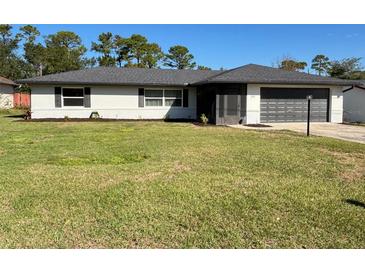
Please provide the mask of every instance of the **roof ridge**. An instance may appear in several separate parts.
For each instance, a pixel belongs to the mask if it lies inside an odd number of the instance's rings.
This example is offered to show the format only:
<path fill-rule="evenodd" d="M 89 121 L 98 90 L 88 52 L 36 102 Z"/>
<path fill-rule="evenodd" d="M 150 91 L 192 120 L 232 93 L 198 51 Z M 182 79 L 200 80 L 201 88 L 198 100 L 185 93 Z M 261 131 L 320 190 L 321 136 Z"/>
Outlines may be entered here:
<path fill-rule="evenodd" d="M 272 67 L 264 65 L 254 64 L 249 64 L 252 65 L 263 67 L 268 69 L 284 71 L 284 72 L 298 74 L 313 76 L 320 78 L 329 78 L 342 80 L 342 79 L 334 77 L 329 76 L 325 76 L 319 75 L 314 74 L 303 71 L 294 71 L 286 70 L 282 68 L 276 67 Z"/>
<path fill-rule="evenodd" d="M 345 80 L 340 78 L 330 76 L 326 76 L 318 75 L 310 73 L 303 71 L 294 71 L 286 70 L 282 68 L 269 66 L 265 65 L 257 64 L 249 63 L 251 64 L 244 65 L 247 66 L 251 65 L 268 69 L 273 70 L 277 70 L 288 73 L 299 74 L 308 76 L 315 77 L 319 79 L 328 79 Z M 244 66 L 240 66 L 243 67 L 245 67 Z"/>
<path fill-rule="evenodd" d="M 197 85 L 211 83 L 272 83 L 288 83 L 297 84 L 308 83 L 329 84 L 331 83 L 344 85 L 350 82 L 330 77 L 319 77 L 303 72 L 295 73 L 276 68 L 253 64 L 247 64 L 238 67 L 222 71 L 183 70 L 163 69 L 131 68 L 105 67 L 97 67 L 48 75 L 27 79 L 18 80 L 18 83 L 38 83 L 42 84 L 49 83 L 54 83 L 105 84 L 136 84 L 140 85 L 145 84 L 158 85 L 184 85 L 187 83 L 191 85 Z"/>
<path fill-rule="evenodd" d="M 120 69 L 127 69 L 144 70 L 148 70 L 165 71 L 191 71 L 208 72 L 217 72 L 220 70 L 208 70 L 190 69 L 182 69 L 164 68 L 148 68 L 142 67 L 144 68 L 136 67 L 117 67 L 99 66 L 93 68 L 103 68 Z"/>
<path fill-rule="evenodd" d="M 231 72 L 237 69 L 239 69 L 245 66 L 246 66 L 248 65 L 245 65 L 241 66 L 227 70 L 222 71 L 222 72 L 212 76 L 206 78 L 206 79 L 200 81 L 198 82 L 208 81 L 216 77 L 223 75 L 223 74 Z"/>

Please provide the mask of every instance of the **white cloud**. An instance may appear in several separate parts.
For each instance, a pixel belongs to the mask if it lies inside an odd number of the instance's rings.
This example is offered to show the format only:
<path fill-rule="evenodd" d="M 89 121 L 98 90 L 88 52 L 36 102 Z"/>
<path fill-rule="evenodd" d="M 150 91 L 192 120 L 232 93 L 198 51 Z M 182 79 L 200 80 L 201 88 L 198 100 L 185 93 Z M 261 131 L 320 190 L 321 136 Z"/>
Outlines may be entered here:
<path fill-rule="evenodd" d="M 350 34 L 346 34 L 345 37 L 351 39 L 349 38 L 354 38 L 359 36 L 359 33 L 348 33 Z"/>

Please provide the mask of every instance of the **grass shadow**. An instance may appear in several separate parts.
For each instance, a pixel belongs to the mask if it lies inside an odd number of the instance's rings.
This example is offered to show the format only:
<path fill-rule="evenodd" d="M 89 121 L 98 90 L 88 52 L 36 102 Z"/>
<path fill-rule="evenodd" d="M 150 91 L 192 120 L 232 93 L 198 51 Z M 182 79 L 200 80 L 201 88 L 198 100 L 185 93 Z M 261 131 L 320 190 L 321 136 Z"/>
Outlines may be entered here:
<path fill-rule="evenodd" d="M 261 128 L 267 128 L 272 127 L 272 126 L 264 124 L 247 124 L 244 126 L 248 127 Z"/>
<path fill-rule="evenodd" d="M 20 114 L 18 115 L 5 115 L 6 118 L 24 118 L 25 114 Z"/>
<path fill-rule="evenodd" d="M 172 123 L 193 123 L 197 121 L 194 119 L 176 119 L 166 118 L 161 120 L 165 121 L 163 122 Z"/>
<path fill-rule="evenodd" d="M 352 199 L 345 199 L 343 200 L 345 203 L 349 203 L 348 204 L 363 208 L 364 210 L 365 208 L 365 203 Z"/>

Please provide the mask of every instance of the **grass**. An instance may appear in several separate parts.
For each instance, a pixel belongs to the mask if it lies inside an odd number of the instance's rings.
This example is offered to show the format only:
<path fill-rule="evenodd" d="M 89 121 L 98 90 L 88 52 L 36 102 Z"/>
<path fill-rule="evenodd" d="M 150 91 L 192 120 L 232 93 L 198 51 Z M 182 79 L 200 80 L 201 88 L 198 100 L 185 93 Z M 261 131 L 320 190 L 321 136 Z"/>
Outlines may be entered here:
<path fill-rule="evenodd" d="M 272 132 L 247 131 L 221 127 L 200 127 L 187 123 L 141 122 L 102 122 L 98 123 L 78 122 L 17 122 L 12 116 L 15 112 L 1 112 L 0 119 L 0 247 L 5 248 L 365 248 L 365 145 L 321 137 L 306 137 L 300 134 L 286 131 Z"/>

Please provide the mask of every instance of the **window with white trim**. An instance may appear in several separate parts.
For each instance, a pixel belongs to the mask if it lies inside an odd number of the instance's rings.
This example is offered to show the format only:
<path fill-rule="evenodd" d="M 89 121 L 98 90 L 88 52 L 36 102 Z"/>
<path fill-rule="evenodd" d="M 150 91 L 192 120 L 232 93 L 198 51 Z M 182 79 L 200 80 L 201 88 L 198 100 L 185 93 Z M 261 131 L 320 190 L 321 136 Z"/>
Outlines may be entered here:
<path fill-rule="evenodd" d="M 84 106 L 84 89 L 82 88 L 63 88 L 62 91 L 62 96 L 63 106 L 66 107 L 71 106 L 69 107 L 78 106 Z"/>
<path fill-rule="evenodd" d="M 151 89 L 145 89 L 145 106 L 163 106 L 163 90 Z"/>
<path fill-rule="evenodd" d="M 182 90 L 165 90 L 164 93 L 164 97 L 165 106 L 180 107 L 182 106 Z"/>
<path fill-rule="evenodd" d="M 160 107 L 164 106 L 169 107 L 182 107 L 182 90 L 174 89 L 145 89 L 145 106 L 148 107 Z"/>

